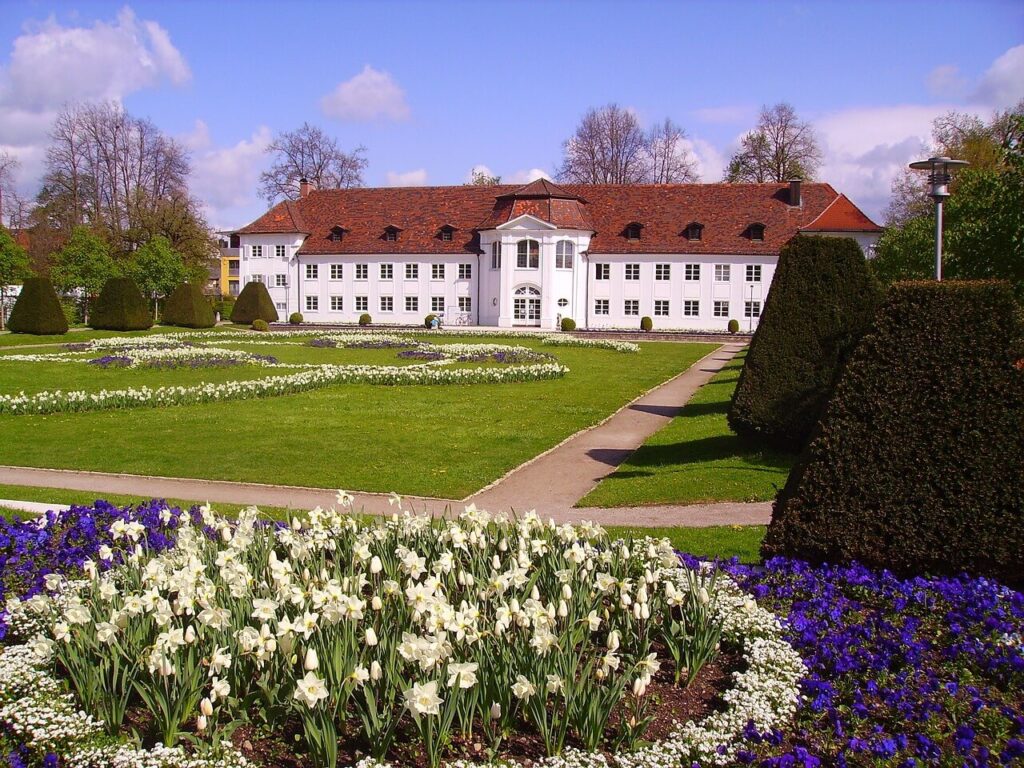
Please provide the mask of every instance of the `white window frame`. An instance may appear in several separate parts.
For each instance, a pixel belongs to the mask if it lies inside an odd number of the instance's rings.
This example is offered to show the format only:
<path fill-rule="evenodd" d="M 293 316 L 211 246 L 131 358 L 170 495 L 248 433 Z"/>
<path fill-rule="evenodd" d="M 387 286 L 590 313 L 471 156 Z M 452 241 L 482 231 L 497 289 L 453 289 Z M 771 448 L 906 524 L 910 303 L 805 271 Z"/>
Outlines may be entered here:
<path fill-rule="evenodd" d="M 610 263 L 594 263 L 595 271 L 595 280 L 601 281 L 610 280 Z"/>
<path fill-rule="evenodd" d="M 684 281 L 699 281 L 701 274 L 701 264 L 697 263 L 688 263 L 684 265 Z"/>
<path fill-rule="evenodd" d="M 626 316 L 639 316 L 639 299 L 625 299 L 624 302 L 623 314 Z"/>
<path fill-rule="evenodd" d="M 319 297 L 316 295 L 305 295 L 305 311 L 319 311 Z"/>
<path fill-rule="evenodd" d="M 286 246 L 282 245 L 275 245 L 275 257 L 279 259 L 286 259 Z"/>
<path fill-rule="evenodd" d="M 683 317 L 699 317 L 700 313 L 700 300 L 692 299 L 683 299 Z"/>
<path fill-rule="evenodd" d="M 715 300 L 713 304 L 713 317 L 718 318 L 729 318 L 730 301 L 726 300 Z"/>
<path fill-rule="evenodd" d="M 405 296 L 405 312 L 418 312 L 419 310 L 418 296 Z"/>
<path fill-rule="evenodd" d="M 527 238 L 517 242 L 517 269 L 539 269 L 540 255 L 540 245 L 539 241 Z"/>
<path fill-rule="evenodd" d="M 281 273 L 275 274 L 275 279 L 274 286 L 278 288 L 283 288 L 287 287 L 287 274 Z"/>
<path fill-rule="evenodd" d="M 731 264 L 715 264 L 715 277 L 714 282 L 719 283 L 726 283 L 731 282 Z"/>
<path fill-rule="evenodd" d="M 607 299 L 595 299 L 594 312 L 595 316 L 608 316 L 610 313 L 610 301 Z"/>
<path fill-rule="evenodd" d="M 761 302 L 757 300 L 755 301 L 745 301 L 744 316 L 746 318 L 759 318 L 761 315 Z"/>
<path fill-rule="evenodd" d="M 445 280 L 445 264 L 441 263 L 432 263 L 431 268 L 431 280 Z"/>
<path fill-rule="evenodd" d="M 624 279 L 627 281 L 638 281 L 640 278 L 640 263 L 626 263 L 624 266 Z"/>
<path fill-rule="evenodd" d="M 357 263 L 355 266 L 355 280 L 360 281 L 368 280 L 369 268 L 369 263 Z"/>
<path fill-rule="evenodd" d="M 332 263 L 330 266 L 330 280 L 342 280 L 344 272 L 343 264 L 337 263 Z"/>
<path fill-rule="evenodd" d="M 445 301 L 443 296 L 431 296 L 431 313 L 444 313 Z"/>
<path fill-rule="evenodd" d="M 655 299 L 654 304 L 653 315 L 657 317 L 666 317 L 670 315 L 670 301 L 667 299 Z"/>
<path fill-rule="evenodd" d="M 417 280 L 419 275 L 419 263 L 406 263 L 404 271 L 405 279 L 408 280 Z"/>
<path fill-rule="evenodd" d="M 570 240 L 559 240 L 556 245 L 556 269 L 572 269 L 575 253 L 575 244 Z"/>
<path fill-rule="evenodd" d="M 501 270 L 501 244 L 498 240 L 491 243 L 491 270 Z"/>
<path fill-rule="evenodd" d="M 393 263 L 381 263 L 379 266 L 379 276 L 381 280 L 393 280 Z"/>
<path fill-rule="evenodd" d="M 655 263 L 655 281 L 671 281 L 671 263 Z"/>
<path fill-rule="evenodd" d="M 458 279 L 463 280 L 468 280 L 472 279 L 472 263 L 460 263 L 458 266 Z"/>
<path fill-rule="evenodd" d="M 252 274 L 250 277 L 249 282 L 265 283 L 265 276 L 261 274 Z"/>
<path fill-rule="evenodd" d="M 458 303 L 459 311 L 468 313 L 472 311 L 472 298 L 468 296 L 459 296 L 458 299 Z"/>
<path fill-rule="evenodd" d="M 306 280 L 317 280 L 319 275 L 318 264 L 306 264 L 305 267 L 305 272 L 304 272 Z"/>
<path fill-rule="evenodd" d="M 747 283 L 760 283 L 762 279 L 762 265 L 758 264 L 749 264 L 745 266 L 745 275 Z"/>
<path fill-rule="evenodd" d="M 389 295 L 385 296 L 380 296 L 379 301 L 379 307 L 381 312 L 394 312 L 393 297 L 394 296 Z"/>
<path fill-rule="evenodd" d="M 362 295 L 354 297 L 355 305 L 355 311 L 360 312 L 368 312 L 368 296 Z"/>
<path fill-rule="evenodd" d="M 343 311 L 343 296 L 337 295 L 331 295 L 330 298 L 330 310 L 337 312 Z"/>
<path fill-rule="evenodd" d="M 251 245 L 251 258 L 262 258 L 263 250 L 263 245 Z"/>

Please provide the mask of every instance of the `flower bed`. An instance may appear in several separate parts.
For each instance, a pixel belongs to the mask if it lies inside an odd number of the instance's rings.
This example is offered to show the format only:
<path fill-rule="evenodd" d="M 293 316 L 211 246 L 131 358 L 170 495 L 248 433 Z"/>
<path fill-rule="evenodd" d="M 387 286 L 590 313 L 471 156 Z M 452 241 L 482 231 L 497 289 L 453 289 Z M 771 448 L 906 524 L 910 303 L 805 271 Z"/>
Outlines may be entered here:
<path fill-rule="evenodd" d="M 552 335 L 543 337 L 542 344 L 549 346 L 578 347 L 604 349 L 625 353 L 638 353 L 640 349 L 639 345 L 631 342 L 602 339 L 589 339 L 566 335 Z"/>
<path fill-rule="evenodd" d="M 127 711 L 140 697 L 155 716 L 151 727 L 170 745 L 187 729 L 194 758 L 176 747 L 162 748 L 166 765 L 237 765 L 243 760 L 226 740 L 240 715 L 276 733 L 287 720 L 297 721 L 314 764 L 331 765 L 352 740 L 378 757 L 437 764 L 468 731 L 496 757 L 511 732 L 531 729 L 550 755 L 544 766 L 670 766 L 684 759 L 731 765 L 750 722 L 760 729 L 777 728 L 793 715 L 803 664 L 781 636 L 778 622 L 726 578 L 705 568 L 683 568 L 666 540 L 610 541 L 598 525 L 544 525 L 534 514 L 506 523 L 469 507 L 461 519 L 433 527 L 427 518 L 399 514 L 383 525 L 361 526 L 349 517 L 316 509 L 289 528 L 260 527 L 248 512 L 236 523 L 219 519 L 208 509 L 176 518 L 177 546 L 158 554 L 145 550 L 140 526 L 116 522 L 110 533 L 128 553 L 123 567 L 107 568 L 107 560 L 83 561 L 83 579 L 44 579 L 49 592 L 11 605 L 14 626 L 23 638 L 39 628 L 44 633 L 0 655 L 0 717 L 9 733 L 25 735 L 28 722 L 35 724 L 23 757 L 60 756 L 68 765 L 157 764 L 157 756 L 137 754 L 116 739 Z M 657 745 L 638 747 L 653 704 L 646 688 L 663 665 L 687 681 L 712 657 L 719 642 L 742 651 L 746 669 L 735 673 L 722 710 L 697 723 L 679 725 Z M 79 712 L 54 678 L 59 669 L 84 706 Z"/>

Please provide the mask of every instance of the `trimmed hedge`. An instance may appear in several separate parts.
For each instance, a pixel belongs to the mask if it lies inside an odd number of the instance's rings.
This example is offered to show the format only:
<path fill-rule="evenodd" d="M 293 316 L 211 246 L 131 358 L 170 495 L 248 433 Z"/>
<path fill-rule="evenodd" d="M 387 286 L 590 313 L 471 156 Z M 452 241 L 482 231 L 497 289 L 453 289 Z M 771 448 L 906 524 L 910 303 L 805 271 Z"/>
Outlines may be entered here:
<path fill-rule="evenodd" d="M 797 236 L 782 248 L 771 288 L 736 387 L 728 414 L 729 427 L 738 434 L 776 448 L 798 451 L 805 446 L 829 398 L 842 367 L 870 323 L 885 294 L 871 273 L 859 245 L 852 238 Z"/>
<path fill-rule="evenodd" d="M 177 286 L 165 301 L 161 318 L 163 324 L 193 328 L 206 328 L 213 327 L 216 321 L 213 306 L 198 284 L 183 282 Z"/>
<path fill-rule="evenodd" d="M 148 303 L 134 280 L 127 277 L 112 278 L 105 283 L 91 311 L 89 326 L 94 329 L 123 331 L 144 330 L 153 326 L 153 318 Z"/>
<path fill-rule="evenodd" d="M 289 317 L 289 323 L 295 325 L 299 325 L 303 323 L 304 319 L 303 315 L 299 312 L 292 312 Z"/>
<path fill-rule="evenodd" d="M 577 325 L 574 319 L 570 317 L 563 317 L 560 324 L 562 332 L 571 332 L 576 330 Z"/>
<path fill-rule="evenodd" d="M 67 333 L 69 326 L 60 301 L 50 279 L 34 277 L 24 279 L 21 291 L 11 311 L 7 326 L 12 333 L 23 333 L 43 335 L 54 335 Z"/>
<path fill-rule="evenodd" d="M 367 313 L 364 313 L 359 316 L 358 323 L 361 326 L 367 326 L 371 324 L 372 320 L 371 315 Z"/>
<path fill-rule="evenodd" d="M 1018 584 L 1024 582 L 1024 325 L 1008 283 L 915 282 L 897 284 L 848 363 L 819 426 L 819 432 L 796 465 L 777 500 L 762 550 L 763 556 L 787 555 L 817 562 L 853 560 L 905 574 L 975 572 Z"/>
<path fill-rule="evenodd" d="M 641 317 L 640 327 L 642 331 L 647 332 L 651 331 L 653 328 L 653 323 L 652 318 L 648 316 Z"/>
<path fill-rule="evenodd" d="M 262 282 L 248 282 L 237 298 L 231 313 L 231 323 L 250 324 L 256 320 L 261 319 L 267 322 L 277 322 L 278 314 L 267 288 Z"/>

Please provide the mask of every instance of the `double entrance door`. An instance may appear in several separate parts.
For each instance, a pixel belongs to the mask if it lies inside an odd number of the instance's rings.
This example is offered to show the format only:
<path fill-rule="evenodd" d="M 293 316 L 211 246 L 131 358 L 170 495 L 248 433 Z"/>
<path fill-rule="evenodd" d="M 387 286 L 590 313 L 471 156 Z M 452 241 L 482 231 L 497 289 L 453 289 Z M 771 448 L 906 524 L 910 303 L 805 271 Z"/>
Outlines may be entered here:
<path fill-rule="evenodd" d="M 514 290 L 513 301 L 513 322 L 517 325 L 530 325 L 539 326 L 541 318 L 541 295 L 539 290 L 531 286 L 523 286 Z"/>

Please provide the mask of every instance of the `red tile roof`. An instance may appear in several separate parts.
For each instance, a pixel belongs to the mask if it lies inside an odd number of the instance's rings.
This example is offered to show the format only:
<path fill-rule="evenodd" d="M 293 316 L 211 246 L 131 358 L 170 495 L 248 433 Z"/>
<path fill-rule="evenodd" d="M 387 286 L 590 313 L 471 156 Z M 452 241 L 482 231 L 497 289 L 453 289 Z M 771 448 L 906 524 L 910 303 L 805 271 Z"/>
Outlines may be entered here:
<path fill-rule="evenodd" d="M 800 231 L 850 231 L 854 223 L 861 232 L 881 229 L 827 183 L 803 183 L 801 207 L 790 206 L 788 184 L 588 185 L 567 185 L 562 188 L 543 179 L 520 188 L 514 185 L 344 189 L 316 191 L 294 202 L 280 203 L 239 233 L 292 233 L 309 234 L 299 252 L 303 254 L 380 253 L 454 254 L 479 252 L 479 229 L 490 229 L 526 213 L 563 227 L 595 231 L 590 247 L 591 253 L 776 254 L 784 243 Z M 628 223 L 642 223 L 641 239 L 628 241 L 623 233 Z M 752 241 L 747 234 L 750 223 L 765 224 L 764 241 Z M 685 228 L 694 221 L 703 225 L 702 240 L 687 240 Z M 339 225 L 347 229 L 341 242 L 328 239 L 332 228 Z M 444 224 L 457 228 L 450 241 L 442 240 L 439 232 Z M 396 241 L 387 241 L 384 232 L 389 225 L 401 229 Z"/>
<path fill-rule="evenodd" d="M 839 194 L 811 223 L 800 229 L 805 232 L 880 232 L 884 229 L 876 224 L 843 194 Z"/>

